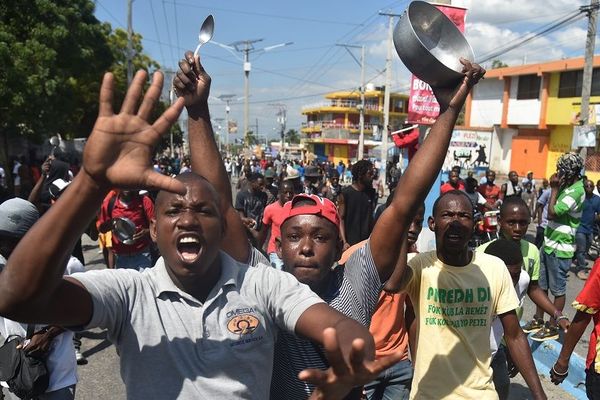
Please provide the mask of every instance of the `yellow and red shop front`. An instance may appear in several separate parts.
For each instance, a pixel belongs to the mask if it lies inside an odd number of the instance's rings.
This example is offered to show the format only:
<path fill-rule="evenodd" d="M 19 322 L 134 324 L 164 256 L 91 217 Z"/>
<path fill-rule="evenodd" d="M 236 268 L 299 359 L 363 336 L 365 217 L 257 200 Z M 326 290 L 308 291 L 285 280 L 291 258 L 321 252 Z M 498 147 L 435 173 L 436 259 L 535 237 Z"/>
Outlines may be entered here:
<path fill-rule="evenodd" d="M 340 161 L 343 161 L 346 165 L 349 161 L 353 162 L 357 160 L 358 152 L 358 139 L 344 139 L 322 138 L 312 138 L 310 139 L 305 139 L 303 142 L 307 150 L 317 156 L 318 160 L 322 161 L 327 160 L 336 164 Z M 369 157 L 369 151 L 374 147 L 381 143 L 369 140 L 365 140 L 364 145 L 364 153 L 366 157 Z"/>

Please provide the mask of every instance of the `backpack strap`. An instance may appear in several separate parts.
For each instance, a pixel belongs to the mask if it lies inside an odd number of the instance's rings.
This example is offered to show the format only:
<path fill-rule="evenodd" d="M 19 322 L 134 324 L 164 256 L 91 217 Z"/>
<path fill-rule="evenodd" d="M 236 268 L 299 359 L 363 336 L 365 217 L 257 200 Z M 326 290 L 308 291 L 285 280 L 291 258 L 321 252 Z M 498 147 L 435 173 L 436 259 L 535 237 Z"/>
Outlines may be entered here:
<path fill-rule="evenodd" d="M 35 325 L 31 324 L 30 324 L 27 325 L 26 334 L 26 339 L 31 339 L 35 332 Z"/>
<path fill-rule="evenodd" d="M 112 219 L 112 214 L 117 196 L 118 196 L 118 193 L 117 193 L 110 197 L 107 208 L 107 211 L 109 219 Z"/>

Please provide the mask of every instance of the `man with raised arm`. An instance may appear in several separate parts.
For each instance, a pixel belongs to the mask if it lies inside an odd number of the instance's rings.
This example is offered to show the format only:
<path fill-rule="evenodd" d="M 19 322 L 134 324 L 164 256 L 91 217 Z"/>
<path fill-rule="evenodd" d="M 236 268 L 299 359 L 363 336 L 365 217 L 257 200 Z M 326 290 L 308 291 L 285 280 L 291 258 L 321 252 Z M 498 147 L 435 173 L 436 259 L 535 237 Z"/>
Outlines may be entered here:
<path fill-rule="evenodd" d="M 310 375 L 321 372 L 327 378 L 316 387 L 330 399 L 341 399 L 351 388 L 370 380 L 394 361 L 371 361 L 374 341 L 365 327 L 329 307 L 307 287 L 289 275 L 271 268 L 250 268 L 220 250 L 229 230 L 226 219 L 234 211 L 230 204 L 225 209 L 219 195 L 207 179 L 191 172 L 173 179 L 153 171 L 150 162 L 153 148 L 175 121 L 184 106 L 184 100 L 178 100 L 151 125 L 148 120 L 161 92 L 163 77 L 158 71 L 140 104 L 146 73 L 140 70 L 134 78 L 118 115 L 112 111 L 114 76 L 106 73 L 100 92 L 99 115 L 84 151 L 83 168 L 59 200 L 29 231 L 12 253 L 0 277 L 0 315 L 20 322 L 49 324 L 86 329 L 96 327 L 106 329 L 120 356 L 121 374 L 129 399 L 268 398 L 274 351 L 274 343 L 277 332 L 301 335 L 321 345 L 335 370 L 305 372 Z M 111 188 L 128 189 L 160 189 L 150 230 L 162 256 L 153 268 L 141 272 L 134 270 L 109 270 L 93 271 L 62 278 L 65 262 L 74 244 Z"/>
<path fill-rule="evenodd" d="M 277 252 L 284 264 L 284 269 L 309 286 L 321 298 L 334 308 L 364 325 L 368 326 L 379 297 L 383 282 L 388 280 L 395 268 L 399 254 L 399 244 L 406 233 L 415 213 L 421 205 L 434 182 L 443 163 L 456 119 L 471 88 L 486 73 L 482 68 L 463 60 L 465 77 L 455 88 L 435 89 L 442 112 L 402 178 L 393 200 L 379 219 L 365 245 L 356 251 L 344 265 L 333 266 L 340 257 L 343 244 L 340 234 L 340 218 L 332 202 L 313 195 L 299 195 L 286 204 L 287 214 L 281 225 L 281 236 L 277 240 Z M 217 170 L 223 166 L 210 127 L 207 102 L 210 80 L 199 61 L 191 52 L 187 52 L 174 81 L 177 92 L 185 98 L 190 118 L 190 143 L 193 153 L 192 161 L 195 171 L 218 180 L 213 183 L 223 197 L 230 202 L 231 191 L 225 175 Z M 322 370 L 330 366 L 321 348 L 308 340 L 283 332 L 277 338 L 274 374 L 272 382 L 271 399 L 304 399 L 313 391 L 314 385 L 324 385 L 330 377 Z M 247 258 L 249 247 L 246 241 L 226 242 L 238 247 L 231 252 Z M 327 371 L 340 372 L 333 364 Z M 360 396 L 360 390 L 355 390 L 352 396 Z M 335 391 L 334 385 L 327 385 L 330 390 Z M 309 367 L 314 370 L 302 372 Z M 241 237 L 244 232 L 236 232 Z M 321 388 L 315 392 L 321 394 Z"/>

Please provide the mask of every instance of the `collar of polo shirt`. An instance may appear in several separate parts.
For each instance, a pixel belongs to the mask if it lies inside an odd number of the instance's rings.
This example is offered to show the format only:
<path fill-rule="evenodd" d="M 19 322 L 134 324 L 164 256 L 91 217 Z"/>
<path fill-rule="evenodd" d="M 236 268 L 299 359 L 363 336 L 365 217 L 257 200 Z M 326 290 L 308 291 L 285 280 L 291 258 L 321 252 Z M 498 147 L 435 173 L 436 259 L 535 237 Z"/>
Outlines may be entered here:
<path fill-rule="evenodd" d="M 155 297 L 159 297 L 164 293 L 176 293 L 185 298 L 198 302 L 196 298 L 178 288 L 174 283 L 168 273 L 164 258 L 160 257 L 153 268 L 149 269 L 149 273 L 153 275 L 153 279 L 156 285 L 156 292 Z M 240 270 L 240 265 L 235 260 L 225 253 L 221 251 L 219 255 L 221 262 L 221 275 L 208 297 L 209 299 L 215 296 L 214 291 L 217 290 L 219 291 L 224 287 L 229 285 L 238 286 L 238 273 Z"/>

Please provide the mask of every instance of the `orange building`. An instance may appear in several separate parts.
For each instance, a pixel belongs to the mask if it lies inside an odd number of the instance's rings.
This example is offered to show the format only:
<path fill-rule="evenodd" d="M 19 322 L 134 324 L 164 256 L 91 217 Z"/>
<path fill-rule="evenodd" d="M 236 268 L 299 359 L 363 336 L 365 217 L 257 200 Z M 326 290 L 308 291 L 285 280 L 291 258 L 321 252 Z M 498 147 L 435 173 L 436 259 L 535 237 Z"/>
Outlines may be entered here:
<path fill-rule="evenodd" d="M 561 154 L 571 150 L 574 126 L 579 124 L 578 117 L 581 105 L 581 89 L 584 58 L 573 58 L 541 63 L 494 69 L 487 72 L 486 79 L 477 85 L 467 100 L 465 112 L 465 126 L 471 128 L 493 128 L 493 135 L 490 168 L 506 173 L 510 170 L 515 170 L 521 177 L 531 170 L 536 178 L 549 177 L 555 170 L 556 161 Z M 596 112 L 600 110 L 600 57 L 595 55 L 592 85 L 592 96 L 590 100 L 590 124 L 596 124 Z M 596 180 L 600 178 L 600 152 L 598 146 L 589 149 L 586 161 L 586 174 L 592 179 Z"/>

